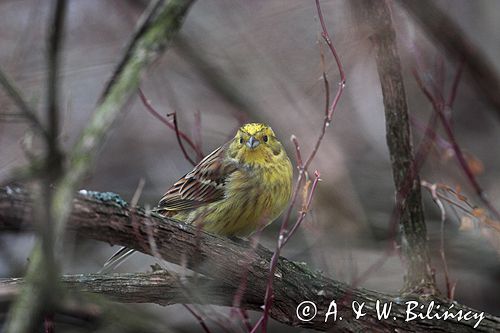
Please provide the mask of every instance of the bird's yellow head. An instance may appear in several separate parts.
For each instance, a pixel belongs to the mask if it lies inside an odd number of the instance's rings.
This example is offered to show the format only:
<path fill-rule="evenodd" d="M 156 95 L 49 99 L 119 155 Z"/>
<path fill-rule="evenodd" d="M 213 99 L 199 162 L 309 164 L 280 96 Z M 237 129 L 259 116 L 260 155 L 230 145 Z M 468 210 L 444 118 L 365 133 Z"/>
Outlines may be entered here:
<path fill-rule="evenodd" d="M 237 132 L 229 147 L 230 157 L 236 159 L 241 163 L 251 165 L 262 166 L 271 162 L 276 158 L 282 158 L 282 154 L 286 154 L 283 149 L 282 144 L 278 141 L 272 128 L 264 124 L 258 123 L 250 123 L 242 126 Z"/>

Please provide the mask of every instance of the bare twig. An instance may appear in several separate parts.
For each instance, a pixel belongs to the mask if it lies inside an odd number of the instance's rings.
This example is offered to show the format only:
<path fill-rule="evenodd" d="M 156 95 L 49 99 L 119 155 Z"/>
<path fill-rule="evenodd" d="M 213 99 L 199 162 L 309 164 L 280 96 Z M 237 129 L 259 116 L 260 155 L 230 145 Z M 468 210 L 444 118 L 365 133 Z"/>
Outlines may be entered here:
<path fill-rule="evenodd" d="M 320 180 L 320 174 L 316 169 L 315 173 L 315 177 L 312 183 L 311 187 L 308 191 L 307 201 L 305 203 L 303 207 L 300 211 L 299 216 L 293 226 L 290 230 L 286 235 L 282 243 L 282 246 L 285 246 L 297 229 L 303 221 L 307 213 L 310 211 L 313 197 L 318 184 Z"/>
<path fill-rule="evenodd" d="M 454 81 L 453 79 L 451 90 L 447 100 L 446 105 L 450 108 L 452 107 L 456 98 L 459 85 L 460 84 L 464 66 L 463 61 L 461 61 L 458 66 L 455 76 Z"/>
<path fill-rule="evenodd" d="M 142 176 L 139 181 L 135 191 L 130 202 L 132 207 L 138 206 L 137 205 L 138 203 L 143 191 L 145 184 L 145 180 Z"/>
<path fill-rule="evenodd" d="M 456 283 L 452 284 L 450 280 L 448 266 L 445 253 L 444 242 L 444 230 L 446 218 L 446 212 L 444 206 L 437 193 L 437 184 L 431 184 L 423 180 L 420 182 L 423 187 L 428 189 L 431 194 L 433 200 L 439 208 L 441 215 L 440 243 L 440 253 L 443 264 L 445 278 L 445 282 L 447 290 L 447 295 L 448 299 L 453 300 L 454 296 L 454 292 Z"/>
<path fill-rule="evenodd" d="M 173 115 L 173 122 L 169 121 L 166 117 L 162 116 L 153 106 L 149 100 L 142 91 L 141 89 L 137 89 L 141 100 L 147 111 L 149 111 L 153 116 L 159 120 L 165 125 L 172 130 L 174 130 L 180 147 L 185 157 L 192 165 L 197 165 L 188 154 L 183 145 L 182 140 L 184 140 L 197 155 L 197 160 L 200 161 L 204 157 L 203 153 L 201 149 L 201 145 L 196 144 L 188 135 L 179 129 L 176 119 L 176 112 L 171 113 L 166 115 L 167 117 Z"/>
<path fill-rule="evenodd" d="M 444 129 L 456 157 L 459 165 L 475 192 L 483 203 L 494 216 L 496 219 L 500 220 L 500 213 L 490 202 L 485 192 L 480 185 L 476 177 L 468 164 L 463 152 L 457 141 L 450 123 L 444 112 L 444 105 L 438 102 L 436 98 L 425 85 L 420 77 L 419 73 L 415 70 L 413 70 L 413 75 L 421 90 L 430 102 Z M 455 98 L 457 84 L 454 83 L 453 88 L 448 99 L 450 108 Z M 457 71 L 455 82 L 457 82 L 460 77 L 462 70 L 460 66 Z"/>
<path fill-rule="evenodd" d="M 198 163 L 191 159 L 185 148 L 181 139 L 179 127 L 178 126 L 176 112 L 174 112 L 169 114 L 166 116 L 171 116 L 173 120 L 174 128 L 176 136 L 177 141 L 182 152 L 185 158 L 194 166 Z"/>
<path fill-rule="evenodd" d="M 36 132 L 46 139 L 48 138 L 48 134 L 38 118 L 35 111 L 31 107 L 19 91 L 7 76 L 1 69 L 0 71 L 0 83 L 5 91 L 12 99 L 16 104 L 22 112 L 24 116 L 31 124 Z"/>
<path fill-rule="evenodd" d="M 196 313 L 189 305 L 185 304 L 182 305 L 196 318 L 196 319 L 202 328 L 205 333 L 211 333 L 203 318 Z"/>
<path fill-rule="evenodd" d="M 309 208 L 313 193 L 319 180 L 319 174 L 316 170 L 314 185 L 311 190 L 309 203 L 306 210 L 301 211 L 295 223 L 289 231 L 288 228 L 291 213 L 296 203 L 303 181 L 308 174 L 308 168 L 319 149 L 326 131 L 330 124 L 335 110 L 344 90 L 346 80 L 343 68 L 338 55 L 327 30 L 325 22 L 323 17 L 319 0 L 316 0 L 316 8 L 322 29 L 321 34 L 336 62 L 340 77 L 337 92 L 331 105 L 326 107 L 324 119 L 319 135 L 311 152 L 303 163 L 297 138 L 292 135 L 292 140 L 296 148 L 296 152 L 299 174 L 292 194 L 292 198 L 284 217 L 280 227 L 277 244 L 271 261 L 264 303 L 264 312 L 261 318 L 253 328 L 252 333 L 256 331 L 258 327 L 261 327 L 263 332 L 266 332 L 267 324 L 268 314 L 273 302 L 273 281 L 275 277 L 276 266 L 281 250 L 296 231 L 302 222 Z M 329 83 L 325 72 L 323 72 L 323 77 L 325 88 L 329 90 Z M 329 102 L 330 91 L 326 90 L 325 95 L 326 103 Z"/>
<path fill-rule="evenodd" d="M 146 108 L 153 116 L 159 120 L 169 128 L 175 131 L 175 127 L 174 123 L 170 121 L 165 117 L 164 117 L 154 108 L 152 104 L 139 87 L 138 92 L 140 97 L 143 104 Z M 194 150 L 198 156 L 199 159 L 202 159 L 204 157 L 203 153 L 198 145 L 184 132 L 179 130 L 179 135 L 190 147 L 190 148 Z"/>
<path fill-rule="evenodd" d="M 401 247 L 407 270 L 405 276 L 405 282 L 404 291 L 411 293 L 418 293 L 433 294 L 437 292 L 430 264 L 430 259 L 427 241 L 427 235 L 421 200 L 420 184 L 414 158 L 409 125 L 408 109 L 404 84 L 399 56 L 396 43 L 396 35 L 393 25 L 389 7 L 385 1 L 361 1 L 358 11 L 362 18 L 371 22 L 373 33 L 370 38 L 375 48 L 375 57 L 382 90 L 386 122 L 386 138 L 389 149 L 393 176 L 396 189 L 396 210 L 391 221 L 399 221 L 402 239 Z M 391 234 L 395 234 L 397 223 L 391 223 Z"/>
<path fill-rule="evenodd" d="M 60 52 L 63 41 L 64 21 L 67 4 L 67 0 L 56 0 L 54 10 L 52 22 L 49 28 L 48 59 L 48 73 L 46 82 L 47 88 L 47 94 L 48 136 L 48 147 L 49 153 L 54 161 L 50 161 L 52 172 L 60 174 L 60 170 L 62 161 L 57 157 L 61 155 L 58 140 L 60 130 L 59 119 L 60 115 L 59 110 L 59 84 Z"/>

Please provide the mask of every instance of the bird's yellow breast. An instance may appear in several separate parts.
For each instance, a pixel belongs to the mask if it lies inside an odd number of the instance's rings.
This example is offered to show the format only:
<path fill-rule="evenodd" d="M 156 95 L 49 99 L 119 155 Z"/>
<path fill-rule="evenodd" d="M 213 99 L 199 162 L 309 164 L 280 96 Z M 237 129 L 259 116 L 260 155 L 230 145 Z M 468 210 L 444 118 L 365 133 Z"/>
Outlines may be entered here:
<path fill-rule="evenodd" d="M 189 214 L 187 218 L 190 223 L 202 223 L 205 230 L 216 234 L 230 236 L 247 236 L 274 221 L 284 210 L 291 196 L 292 176 L 291 162 L 287 159 L 281 163 L 267 167 L 249 168 L 242 168 L 231 175 L 226 184 L 225 198 L 219 201 L 197 209 Z"/>
<path fill-rule="evenodd" d="M 193 170 L 175 184 L 162 198 L 160 210 L 173 217 L 186 222 L 202 226 L 206 231 L 225 236 L 247 236 L 271 223 L 281 214 L 290 199 L 293 173 L 291 164 L 285 150 L 270 127 L 260 123 L 250 123 L 241 127 L 232 140 L 217 149 L 203 160 Z"/>

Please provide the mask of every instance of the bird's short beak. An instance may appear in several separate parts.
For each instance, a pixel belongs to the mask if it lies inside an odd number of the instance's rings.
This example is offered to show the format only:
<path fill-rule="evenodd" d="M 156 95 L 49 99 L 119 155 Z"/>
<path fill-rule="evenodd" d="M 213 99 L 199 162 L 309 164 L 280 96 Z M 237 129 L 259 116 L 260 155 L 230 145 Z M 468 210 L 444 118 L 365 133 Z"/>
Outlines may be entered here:
<path fill-rule="evenodd" d="M 260 143 L 261 142 L 256 139 L 252 135 L 246 143 L 247 147 L 251 149 L 253 149 L 259 145 Z"/>

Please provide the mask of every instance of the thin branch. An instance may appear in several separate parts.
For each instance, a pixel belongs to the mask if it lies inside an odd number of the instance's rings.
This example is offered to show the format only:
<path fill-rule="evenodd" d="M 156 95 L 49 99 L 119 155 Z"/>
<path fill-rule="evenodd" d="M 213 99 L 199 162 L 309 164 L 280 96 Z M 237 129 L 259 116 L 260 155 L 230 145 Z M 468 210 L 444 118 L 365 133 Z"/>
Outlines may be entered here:
<path fill-rule="evenodd" d="M 304 205 L 300 212 L 299 216 L 290 231 L 286 235 L 282 243 L 282 246 L 285 246 L 286 244 L 294 234 L 303 221 L 306 215 L 311 209 L 312 201 L 318 184 L 320 180 L 320 174 L 316 169 L 315 173 L 315 177 L 313 181 L 307 197 L 307 200 Z"/>
<path fill-rule="evenodd" d="M 296 136 L 292 134 L 291 139 L 292 143 L 293 143 L 295 148 L 296 158 L 297 164 L 300 170 L 303 166 L 303 162 L 301 154 L 301 150 L 300 145 Z"/>
<path fill-rule="evenodd" d="M 174 128 L 177 140 L 180 148 L 185 158 L 194 166 L 198 163 L 191 159 L 185 148 L 181 139 L 180 131 L 178 126 L 176 112 L 174 112 L 167 115 L 168 116 L 172 116 L 173 120 Z"/>
<path fill-rule="evenodd" d="M 462 60 L 459 64 L 453 81 L 451 90 L 447 100 L 446 104 L 450 109 L 453 105 L 456 99 L 458 88 L 461 81 L 464 65 L 463 61 Z"/>
<path fill-rule="evenodd" d="M 438 103 L 436 99 L 425 85 L 420 77 L 419 73 L 415 70 L 413 70 L 413 74 L 418 85 L 428 100 L 429 100 L 443 127 L 456 157 L 458 164 L 464 173 L 468 181 L 471 185 L 475 192 L 483 203 L 494 216 L 496 219 L 500 220 L 500 212 L 492 205 L 487 196 L 486 193 L 480 185 L 476 177 L 471 169 L 459 144 L 455 136 L 450 123 L 443 110 L 444 105 Z M 454 98 L 454 94 L 456 94 L 456 87 L 451 92 L 448 100 L 453 102 Z M 462 69 L 460 67 L 457 71 L 456 78 L 460 77 Z"/>
<path fill-rule="evenodd" d="M 189 305 L 185 304 L 182 305 L 196 318 L 196 319 L 202 328 L 205 333 L 211 333 L 211 332 L 203 319 L 203 318 L 198 315 Z"/>
<path fill-rule="evenodd" d="M 326 107 L 324 119 L 319 135 L 311 152 L 303 164 L 298 141 L 295 136 L 292 136 L 292 140 L 296 148 L 296 152 L 299 174 L 292 194 L 292 198 L 281 224 L 279 232 L 278 239 L 269 270 L 268 281 L 264 304 L 264 312 L 261 318 L 252 330 L 252 333 L 260 326 L 264 333 L 267 329 L 267 324 L 268 314 L 273 303 L 274 296 L 273 291 L 273 282 L 275 278 L 276 266 L 282 248 L 294 234 L 304 219 L 307 210 L 303 210 L 299 215 L 295 223 L 289 231 L 288 226 L 292 210 L 295 207 L 300 189 L 304 180 L 308 175 L 308 168 L 319 149 L 327 129 L 331 123 L 333 115 L 345 87 L 346 80 L 342 64 L 330 37 L 323 17 L 319 0 L 316 0 L 316 8 L 322 30 L 321 34 L 336 62 L 340 77 L 337 92 L 331 105 Z M 325 72 L 323 72 L 325 90 L 330 88 Z M 319 174 L 317 170 L 315 174 L 314 190 L 319 180 Z M 330 98 L 330 92 L 327 90 L 324 95 L 327 105 Z M 322 64 L 324 62 L 323 57 L 321 57 Z M 315 192 L 311 190 L 311 195 Z"/>
<path fill-rule="evenodd" d="M 60 52 L 63 41 L 64 21 L 67 5 L 67 0 L 56 0 L 54 3 L 54 11 L 52 21 L 49 27 L 49 37 L 47 61 L 48 65 L 48 73 L 46 82 L 47 88 L 47 104 L 48 126 L 48 149 L 51 157 L 49 163 L 54 170 L 51 171 L 60 175 L 60 169 L 62 162 L 60 158 L 59 145 L 58 140 L 60 128 L 59 123 L 59 82 Z"/>
<path fill-rule="evenodd" d="M 396 216 L 400 226 L 402 239 L 401 244 L 402 251 L 406 265 L 405 283 L 404 290 L 411 293 L 435 294 L 437 290 L 431 268 L 426 229 L 421 199 L 420 183 L 414 157 L 409 122 L 408 109 L 401 65 L 396 43 L 396 33 L 393 26 L 389 7 L 385 1 L 367 1 L 361 1 L 357 11 L 362 18 L 371 22 L 373 33 L 370 38 L 375 48 L 375 58 L 382 91 L 386 123 L 386 137 L 389 150 L 393 176 L 396 190 Z M 393 231 L 397 230 L 395 222 L 391 227 Z"/>
<path fill-rule="evenodd" d="M 184 140 L 197 155 L 199 161 L 203 159 L 204 155 L 201 149 L 201 145 L 197 145 L 191 138 L 177 127 L 174 122 L 170 122 L 167 118 L 163 116 L 156 110 L 140 88 L 139 87 L 138 92 L 141 100 L 147 111 L 149 112 L 156 118 L 169 128 L 175 131 L 177 136 Z M 184 149 L 183 152 L 189 162 L 194 165 L 191 158 L 187 158 L 186 154 Z"/>
<path fill-rule="evenodd" d="M 29 283 L 14 303 L 10 309 L 5 327 L 5 332 L 28 332 L 34 330 L 42 312 L 46 312 L 46 321 L 50 323 L 51 309 L 55 304 L 58 296 L 57 277 L 59 270 L 59 266 L 55 258 L 54 244 L 57 236 L 54 222 L 55 216 L 51 207 L 54 197 L 53 185 L 57 183 L 63 175 L 63 157 L 60 151 L 58 139 L 59 133 L 58 82 L 58 76 L 60 56 L 60 47 L 62 43 L 64 28 L 64 21 L 66 9 L 66 0 L 54 0 L 53 8 L 49 23 L 47 62 L 48 72 L 46 83 L 47 87 L 47 113 L 48 125 L 46 143 L 44 176 L 37 186 L 37 216 L 41 225 L 39 238 L 31 256 L 32 261 L 28 269 L 27 278 Z M 50 332 L 51 325 L 46 325 L 47 332 Z"/>
<path fill-rule="evenodd" d="M 21 111 L 26 119 L 30 122 L 35 132 L 36 132 L 46 139 L 48 138 L 48 134 L 38 118 L 35 111 L 31 107 L 14 84 L 0 68 L 0 84 L 4 90 L 11 98 Z"/>

